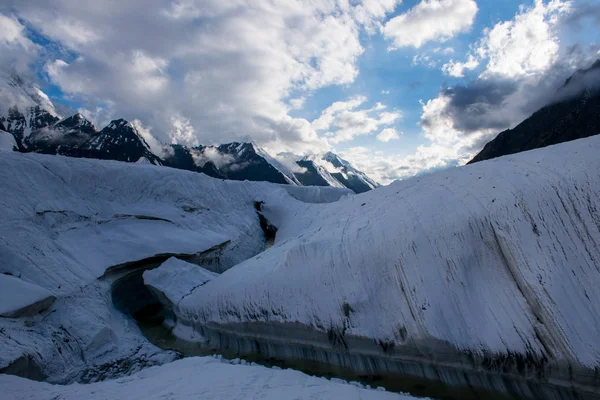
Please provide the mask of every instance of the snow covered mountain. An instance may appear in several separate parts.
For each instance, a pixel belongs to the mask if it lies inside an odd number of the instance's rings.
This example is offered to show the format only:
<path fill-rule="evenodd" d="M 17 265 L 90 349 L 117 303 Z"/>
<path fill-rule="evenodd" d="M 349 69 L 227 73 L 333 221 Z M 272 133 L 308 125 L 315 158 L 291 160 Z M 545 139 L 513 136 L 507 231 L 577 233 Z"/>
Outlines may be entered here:
<path fill-rule="evenodd" d="M 161 164 L 160 160 L 156 155 L 152 153 L 149 146 L 133 125 L 129 122 L 123 119 L 119 119 L 112 121 L 98 133 L 93 135 L 90 139 L 72 149 L 69 155 L 79 157 L 103 159 L 131 162 L 136 162 L 141 159 L 145 159 L 152 164 Z"/>
<path fill-rule="evenodd" d="M 600 134 L 600 58 L 588 69 L 578 71 L 566 81 L 557 94 L 558 100 L 542 108 L 514 128 L 502 132 L 485 146 L 469 163 L 472 163 L 505 155 L 533 149 L 586 137 L 593 135 Z"/>
<path fill-rule="evenodd" d="M 92 123 L 79 113 L 64 118 L 57 110 L 57 106 L 38 88 L 28 83 L 16 74 L 9 74 L 5 80 L 0 82 L 0 104 L 9 105 L 0 110 L 0 127 L 14 136 L 18 147 L 21 151 L 89 158 L 108 159 L 129 162 L 143 162 L 202 173 L 221 179 L 260 181 L 296 185 L 312 185 L 348 188 L 358 193 L 375 188 L 378 184 L 369 179 L 366 175 L 332 153 L 328 153 L 323 156 L 302 157 L 296 156 L 284 163 L 279 157 L 274 157 L 253 142 L 235 142 L 212 146 L 189 147 L 178 145 L 165 145 L 160 153 L 162 157 L 157 156 L 132 124 L 122 119 L 111 121 L 109 125 L 98 132 Z M 68 108 L 61 108 L 62 112 L 68 112 Z"/>
<path fill-rule="evenodd" d="M 2 125 L 0 122 L 0 150 L 5 151 L 12 151 L 16 149 L 18 147 L 13 135 L 12 134 L 5 131 L 4 130 Z"/>
<path fill-rule="evenodd" d="M 33 132 L 39 129 L 50 126 L 57 122 L 62 116 L 55 106 L 45 94 L 37 87 L 27 82 L 14 72 L 0 74 L 0 120 L 5 130 L 13 134 L 19 146 L 23 146 L 23 140 Z"/>
<path fill-rule="evenodd" d="M 330 164 L 335 171 L 330 174 L 346 187 L 351 189 L 357 193 L 362 193 L 371 190 L 380 186 L 377 182 L 369 178 L 366 174 L 352 166 L 349 162 L 343 159 L 331 152 L 327 152 L 323 157 L 322 160 Z"/>
<path fill-rule="evenodd" d="M 299 184 L 291 173 L 287 172 L 282 166 L 265 151 L 253 143 L 234 142 L 215 146 L 199 146 L 190 148 L 177 145 L 171 145 L 172 151 L 165 151 L 168 155 L 163 157 L 165 165 L 178 168 L 201 172 L 214 177 L 241 181 L 245 180 L 254 181 L 265 181 L 284 184 Z"/>
<path fill-rule="evenodd" d="M 263 181 L 286 184 L 308 186 L 326 186 L 351 189 L 356 193 L 364 192 L 375 188 L 379 185 L 349 163 L 330 152 L 322 156 L 303 157 L 290 154 L 286 154 L 281 157 L 273 157 L 265 150 L 253 143 L 247 142 L 234 142 L 215 146 L 199 146 L 190 148 L 178 145 L 172 145 L 164 152 L 163 161 L 164 165 L 176 168 L 205 173 L 210 176 L 218 178 L 236 180 Z"/>
<path fill-rule="evenodd" d="M 191 147 L 175 144 L 164 147 L 162 161 L 164 165 L 173 168 L 203 173 L 209 176 L 223 179 L 227 179 L 227 175 L 222 171 L 217 168 L 213 161 L 203 159 L 203 153 L 204 147 Z"/>
<path fill-rule="evenodd" d="M 330 186 L 337 187 L 345 187 L 350 189 L 357 193 L 362 193 L 376 188 L 380 186 L 377 182 L 369 178 L 366 174 L 352 166 L 349 162 L 330 152 L 323 154 L 325 155 L 304 157 L 296 162 L 304 171 L 294 173 L 297 179 L 304 185 Z"/>
<path fill-rule="evenodd" d="M 300 167 L 300 171 L 294 173 L 295 177 L 300 181 L 302 185 L 311 186 L 322 186 L 345 187 L 342 183 L 332 176 L 326 168 L 310 157 L 302 157 L 304 158 L 294 162 Z"/>
<path fill-rule="evenodd" d="M 60 120 L 52 125 L 35 130 L 28 136 L 24 138 L 24 147 L 29 151 L 46 154 L 58 154 L 71 155 L 74 149 L 80 147 L 98 133 L 92 123 L 81 114 L 78 113 L 74 115 Z"/>

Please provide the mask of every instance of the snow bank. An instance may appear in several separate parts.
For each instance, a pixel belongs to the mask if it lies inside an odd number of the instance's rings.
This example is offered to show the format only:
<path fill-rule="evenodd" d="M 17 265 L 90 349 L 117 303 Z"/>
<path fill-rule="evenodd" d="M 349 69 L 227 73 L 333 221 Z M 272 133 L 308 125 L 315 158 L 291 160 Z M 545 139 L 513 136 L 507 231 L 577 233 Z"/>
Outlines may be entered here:
<path fill-rule="evenodd" d="M 17 144 L 15 140 L 13 135 L 7 132 L 0 130 L 0 151 L 13 151 L 16 147 L 17 149 Z"/>
<path fill-rule="evenodd" d="M 9 317 L 13 318 L 35 314 L 49 307 L 56 299 L 49 291 L 38 286 L 9 275 L 0 274 L 0 317 Z"/>
<path fill-rule="evenodd" d="M 424 362 L 475 368 L 502 373 L 506 361 L 510 373 L 520 376 L 520 356 L 532 376 L 539 374 L 596 385 L 590 369 L 600 365 L 600 252 L 600 137 L 593 137 L 392 184 L 364 194 L 341 199 L 338 203 L 306 207 L 302 213 L 277 213 L 278 241 L 273 247 L 231 269 L 181 301 L 179 317 L 201 330 L 226 330 L 242 338 L 251 338 L 326 348 Z"/>
<path fill-rule="evenodd" d="M 144 339 L 136 325 L 114 309 L 110 296 L 110 285 L 118 271 L 174 255 L 193 258 L 206 250 L 220 248 L 213 258 L 215 270 L 224 270 L 262 251 L 266 241 L 255 207 L 256 201 L 268 204 L 283 202 L 287 205 L 276 208 L 287 213 L 308 206 L 289 195 L 281 186 L 267 183 L 223 181 L 187 171 L 118 162 L 5 152 L 0 159 L 0 261 L 0 273 L 9 273 L 52 293 L 58 298 L 51 309 L 25 321 L 0 319 L 0 329 L 4 334 L 0 348 L 0 371 L 45 378 L 54 382 L 67 382 L 77 379 L 93 379 L 93 374 L 118 374 L 155 363 L 161 352 Z M 311 195 L 311 200 L 317 201 L 330 195 Z"/>
<path fill-rule="evenodd" d="M 87 385 L 56 386 L 32 381 L 12 376 L 0 375 L 0 391 L 13 400 L 56 398 L 67 400 L 87 399 L 92 400 L 126 398 L 130 400 L 148 400 L 168 398 L 172 400 L 200 398 L 205 399 L 249 399 L 254 398 L 278 400 L 283 399 L 346 399 L 377 400 L 382 399 L 409 400 L 410 396 L 363 388 L 337 380 L 330 380 L 309 376 L 297 371 L 274 369 L 253 365 L 235 365 L 210 357 L 195 357 L 181 360 L 158 367 L 149 368 L 129 377 Z"/>
<path fill-rule="evenodd" d="M 218 274 L 207 270 L 197 265 L 186 262 L 172 257 L 155 269 L 145 271 L 143 274 L 144 284 L 154 290 L 158 295 L 162 302 L 172 306 L 176 306 L 182 298 L 190 294 L 192 290 L 205 284 L 209 281 L 215 278 Z"/>

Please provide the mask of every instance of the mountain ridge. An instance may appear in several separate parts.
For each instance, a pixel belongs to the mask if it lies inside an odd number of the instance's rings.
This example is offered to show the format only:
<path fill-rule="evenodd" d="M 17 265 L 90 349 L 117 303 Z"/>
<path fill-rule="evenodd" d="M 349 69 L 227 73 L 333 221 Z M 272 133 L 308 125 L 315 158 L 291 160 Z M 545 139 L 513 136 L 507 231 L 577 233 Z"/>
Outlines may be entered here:
<path fill-rule="evenodd" d="M 375 188 L 380 185 L 346 161 L 331 152 L 305 157 L 295 155 L 283 161 L 271 155 L 267 151 L 251 141 L 239 141 L 214 145 L 201 145 L 190 147 L 177 144 L 164 145 L 154 150 L 133 124 L 124 119 L 114 119 L 105 127 L 98 131 L 92 122 L 79 112 L 66 117 L 57 111 L 51 100 L 36 86 L 30 85 L 16 74 L 12 74 L 4 80 L 8 89 L 0 87 L 0 99 L 11 105 L 3 111 L 0 107 L 0 128 L 14 136 L 18 151 L 88 158 L 146 163 L 202 173 L 218 179 L 261 181 L 302 186 L 310 185 L 348 188 L 358 194 Z"/>

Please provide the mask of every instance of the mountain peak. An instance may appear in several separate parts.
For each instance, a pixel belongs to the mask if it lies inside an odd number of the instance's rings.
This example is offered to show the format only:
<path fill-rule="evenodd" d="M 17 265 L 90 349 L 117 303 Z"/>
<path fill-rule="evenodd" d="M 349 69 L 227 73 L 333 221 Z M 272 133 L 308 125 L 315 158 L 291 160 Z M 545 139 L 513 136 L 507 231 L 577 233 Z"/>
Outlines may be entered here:
<path fill-rule="evenodd" d="M 120 118 L 121 119 L 116 119 L 111 121 L 103 130 L 107 129 L 108 130 L 115 130 L 119 129 L 128 128 L 132 130 L 137 131 L 133 125 L 128 121 L 124 119 Z"/>
<path fill-rule="evenodd" d="M 71 116 L 63 119 L 55 123 L 52 127 L 53 129 L 62 131 L 66 131 L 66 133 L 81 132 L 88 134 L 92 134 L 96 133 L 96 129 L 92 122 L 90 121 L 81 114 L 77 112 L 77 114 Z"/>

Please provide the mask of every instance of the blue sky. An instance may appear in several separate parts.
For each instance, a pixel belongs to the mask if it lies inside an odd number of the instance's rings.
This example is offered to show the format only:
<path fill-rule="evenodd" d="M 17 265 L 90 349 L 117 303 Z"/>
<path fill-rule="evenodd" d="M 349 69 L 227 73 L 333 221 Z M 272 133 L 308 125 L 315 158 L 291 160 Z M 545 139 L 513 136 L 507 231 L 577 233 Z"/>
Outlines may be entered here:
<path fill-rule="evenodd" d="M 584 67 L 598 57 L 600 6 L 594 2 L 559 0 L 500 1 L 466 0 L 342 0 L 309 2 L 274 0 L 227 2 L 212 0 L 130 0 L 126 2 L 99 4 L 90 0 L 8 1 L 0 9 L 4 30 L 0 30 L 0 63 L 35 79 L 51 98 L 83 113 L 100 126 L 119 116 L 134 121 L 150 143 L 173 142 L 191 145 L 224 142 L 249 137 L 275 155 L 280 152 L 304 154 L 334 150 L 383 183 L 464 163 L 500 130 L 513 126 L 545 103 L 558 84 L 576 68 Z"/>

